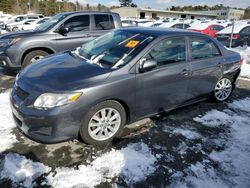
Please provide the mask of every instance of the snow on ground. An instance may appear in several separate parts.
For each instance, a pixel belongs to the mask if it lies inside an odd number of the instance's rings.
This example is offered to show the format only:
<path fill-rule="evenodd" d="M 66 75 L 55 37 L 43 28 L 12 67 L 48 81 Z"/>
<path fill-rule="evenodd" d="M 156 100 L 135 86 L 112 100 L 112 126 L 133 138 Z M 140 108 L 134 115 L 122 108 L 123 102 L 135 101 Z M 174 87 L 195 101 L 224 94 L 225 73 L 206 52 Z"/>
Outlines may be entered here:
<path fill-rule="evenodd" d="M 137 182 L 144 180 L 157 169 L 154 164 L 156 160 L 155 156 L 151 152 L 147 145 L 143 143 L 134 143 L 136 144 L 131 144 L 126 147 L 119 150 L 113 150 L 109 152 L 102 155 L 94 160 L 91 164 L 87 165 L 80 165 L 77 169 L 73 168 L 60 168 L 56 169 L 56 174 L 51 172 L 48 178 L 48 183 L 54 187 L 62 188 L 67 187 L 93 187 L 103 182 L 110 182 L 114 178 L 119 175 L 128 185 L 132 185 Z"/>
<path fill-rule="evenodd" d="M 182 128 L 174 127 L 165 126 L 163 129 L 164 132 L 171 132 L 173 134 L 177 135 L 181 135 L 187 138 L 188 139 L 192 140 L 193 139 L 197 139 L 201 138 L 201 135 L 199 133 L 195 132 L 192 130 Z"/>
<path fill-rule="evenodd" d="M 235 47 L 237 48 L 232 48 L 229 50 L 235 51 L 239 53 L 240 53 L 240 54 L 243 59 L 243 64 L 241 68 L 241 72 L 240 76 L 243 77 L 250 79 L 250 47 Z"/>
<path fill-rule="evenodd" d="M 18 183 L 18 187 L 22 186 L 23 187 L 32 187 L 33 181 L 34 180 L 39 177 L 45 173 L 48 173 L 51 169 L 41 163 L 30 160 L 25 157 L 15 153 L 7 153 L 9 154 L 5 155 L 4 162 L 4 166 L 2 172 L 0 173 L 1 177 L 1 179 L 4 178 L 10 179 L 12 182 L 13 186 L 17 183 Z"/>
<path fill-rule="evenodd" d="M 207 155 L 207 158 L 204 158 L 203 161 L 191 165 L 183 171 L 176 172 L 171 178 L 172 182 L 172 187 L 212 187 L 210 188 L 219 187 L 227 187 L 246 188 L 250 187 L 250 180 L 249 176 L 250 172 L 250 116 L 250 98 L 235 101 L 227 105 L 229 108 L 222 111 L 214 110 L 209 111 L 205 115 L 194 118 L 195 121 L 200 123 L 204 126 L 213 127 L 223 127 L 227 126 L 230 131 L 229 131 L 225 137 L 223 136 L 218 137 L 216 143 L 225 143 L 225 149 L 218 151 L 213 151 Z M 204 138 L 204 140 L 208 140 L 208 138 Z"/>
<path fill-rule="evenodd" d="M 0 93 L 0 133 L 0 152 L 2 152 L 12 147 L 15 142 L 17 142 L 15 135 L 12 132 L 12 130 L 15 126 L 13 119 L 12 114 L 10 107 L 9 100 L 9 92 L 4 92 L 6 93 Z"/>

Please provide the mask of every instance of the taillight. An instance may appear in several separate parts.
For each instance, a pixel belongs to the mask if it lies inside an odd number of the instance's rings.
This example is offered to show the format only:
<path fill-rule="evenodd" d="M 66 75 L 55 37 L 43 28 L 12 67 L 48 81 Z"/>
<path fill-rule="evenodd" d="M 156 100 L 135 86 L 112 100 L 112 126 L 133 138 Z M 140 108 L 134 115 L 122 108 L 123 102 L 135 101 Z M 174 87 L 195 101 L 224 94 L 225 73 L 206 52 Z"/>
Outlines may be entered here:
<path fill-rule="evenodd" d="M 241 58 L 240 63 L 242 66 L 243 62 L 243 59 Z"/>
<path fill-rule="evenodd" d="M 231 38 L 233 39 L 237 39 L 240 38 L 240 34 L 233 34 Z"/>

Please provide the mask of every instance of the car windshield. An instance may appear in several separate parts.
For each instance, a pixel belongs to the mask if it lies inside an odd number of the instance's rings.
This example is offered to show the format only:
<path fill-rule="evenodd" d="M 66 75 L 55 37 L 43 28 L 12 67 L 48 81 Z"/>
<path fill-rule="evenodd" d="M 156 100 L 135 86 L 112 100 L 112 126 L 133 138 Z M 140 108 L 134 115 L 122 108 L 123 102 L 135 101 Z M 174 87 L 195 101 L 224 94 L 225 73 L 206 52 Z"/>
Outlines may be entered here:
<path fill-rule="evenodd" d="M 90 42 L 85 44 L 74 52 L 88 61 L 87 62 L 98 65 L 105 68 L 119 68 L 127 63 L 133 58 L 151 42 L 154 38 L 154 36 L 123 30 L 116 30 L 109 33 Z"/>
<path fill-rule="evenodd" d="M 35 30 L 36 31 L 45 31 L 52 28 L 53 27 L 60 21 L 64 19 L 64 18 L 68 16 L 64 14 L 59 14 L 57 15 L 56 15 L 53 17 L 49 19 L 45 22 L 39 25 Z"/>

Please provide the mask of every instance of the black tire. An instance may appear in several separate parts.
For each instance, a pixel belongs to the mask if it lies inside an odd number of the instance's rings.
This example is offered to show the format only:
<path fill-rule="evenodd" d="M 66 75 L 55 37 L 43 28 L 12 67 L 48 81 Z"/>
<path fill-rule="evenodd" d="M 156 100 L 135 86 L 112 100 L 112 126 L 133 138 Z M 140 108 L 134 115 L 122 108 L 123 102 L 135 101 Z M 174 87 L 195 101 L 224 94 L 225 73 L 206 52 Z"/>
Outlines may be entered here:
<path fill-rule="evenodd" d="M 213 101 L 220 103 L 228 100 L 232 94 L 235 87 L 235 80 L 233 80 L 233 78 L 229 76 L 224 76 L 220 79 L 219 79 L 214 88 L 214 91 L 212 93 L 212 97 Z M 219 100 L 215 93 L 216 93 L 216 89 L 215 89 L 217 84 L 223 79 L 227 79 L 231 82 L 231 86 L 232 86 L 231 90 L 228 96 L 222 100 Z"/>
<path fill-rule="evenodd" d="M 85 116 L 82 122 L 80 129 L 80 135 L 84 142 L 88 143 L 86 144 L 101 146 L 107 145 L 109 143 L 115 138 L 119 137 L 121 134 L 123 129 L 126 122 L 126 113 L 123 107 L 119 102 L 112 100 L 107 100 L 96 105 L 90 109 L 90 110 Z M 101 140 L 103 141 L 96 140 L 91 137 L 88 131 L 89 123 L 92 117 L 99 111 L 105 108 L 112 108 L 119 112 L 121 118 L 121 122 L 119 127 L 116 133 L 110 138 L 106 140 Z"/>
<path fill-rule="evenodd" d="M 29 53 L 25 56 L 22 64 L 22 68 L 24 68 L 33 63 L 32 60 L 34 58 L 40 56 L 44 57 L 50 54 L 42 50 L 36 50 L 34 51 L 33 51 Z"/>
<path fill-rule="evenodd" d="M 12 32 L 17 32 L 18 31 L 18 27 L 14 27 L 12 30 Z"/>

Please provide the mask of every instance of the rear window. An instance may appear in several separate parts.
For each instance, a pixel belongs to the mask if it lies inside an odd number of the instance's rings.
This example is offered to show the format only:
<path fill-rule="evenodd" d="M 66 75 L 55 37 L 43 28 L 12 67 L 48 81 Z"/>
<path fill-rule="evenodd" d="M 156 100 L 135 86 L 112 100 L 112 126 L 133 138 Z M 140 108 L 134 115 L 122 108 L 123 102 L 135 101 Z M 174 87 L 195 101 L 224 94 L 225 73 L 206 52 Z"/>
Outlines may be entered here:
<path fill-rule="evenodd" d="M 217 46 L 210 40 L 212 39 L 206 38 L 202 38 L 200 37 L 198 38 L 193 37 L 190 39 L 191 43 L 191 58 L 192 60 L 196 60 L 210 58 L 216 57 L 221 55 L 221 54 Z"/>
<path fill-rule="evenodd" d="M 99 14 L 101 15 L 94 15 L 95 20 L 95 24 L 96 30 L 111 30 L 115 28 L 113 18 L 111 15 L 105 15 Z"/>

